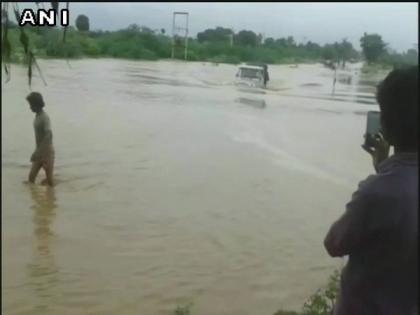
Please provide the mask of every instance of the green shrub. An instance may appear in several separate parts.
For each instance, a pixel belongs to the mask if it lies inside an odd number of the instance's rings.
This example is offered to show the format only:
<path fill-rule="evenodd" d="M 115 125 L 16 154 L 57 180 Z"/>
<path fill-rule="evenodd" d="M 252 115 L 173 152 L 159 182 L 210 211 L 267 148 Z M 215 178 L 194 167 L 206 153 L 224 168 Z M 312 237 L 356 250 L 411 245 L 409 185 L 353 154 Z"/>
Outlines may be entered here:
<path fill-rule="evenodd" d="M 220 63 L 235 64 L 239 64 L 241 61 L 238 57 L 234 56 L 224 55 L 220 55 L 218 56 L 212 57 L 208 59 L 208 61 L 216 63 Z"/>
<path fill-rule="evenodd" d="M 177 307 L 174 312 L 174 315 L 191 315 L 192 302 L 187 304 L 182 306 L 177 306 Z"/>
<path fill-rule="evenodd" d="M 24 28 L 29 40 L 29 48 L 39 57 L 47 56 L 57 58 L 73 58 L 85 56 L 94 57 L 105 56 L 109 57 L 151 60 L 156 60 L 160 58 L 170 58 L 172 49 L 172 38 L 161 33 L 156 34 L 148 28 L 132 25 L 126 29 L 115 31 L 99 31 L 79 32 L 73 27 L 68 27 L 66 44 L 62 40 L 63 30 L 59 28 L 52 28 L 25 26 Z M 339 58 L 343 43 L 328 44 L 321 46 L 314 43 L 301 44 L 297 45 L 291 38 L 272 39 L 268 43 L 260 44 L 254 47 L 239 45 L 236 41 L 232 47 L 229 40 L 208 40 L 200 42 L 196 39 L 190 38 L 188 44 L 188 60 L 195 61 L 209 61 L 234 64 L 242 62 L 261 62 L 269 64 L 287 64 L 318 61 L 322 58 L 327 59 Z M 382 54 L 376 63 L 389 68 L 418 64 L 418 52 L 414 49 L 410 49 L 403 53 L 399 53 L 390 51 Z M 20 42 L 20 28 L 12 25 L 9 30 L 9 39 L 11 46 L 11 60 L 15 62 L 22 62 L 23 47 Z M 360 59 L 360 54 L 353 49 L 349 56 L 354 59 Z M 185 53 L 179 49 L 175 52 L 177 58 L 183 59 Z"/>
<path fill-rule="evenodd" d="M 154 52 L 148 49 L 142 49 L 141 55 L 140 59 L 149 60 L 157 60 L 158 58 Z"/>
<path fill-rule="evenodd" d="M 303 305 L 302 311 L 298 312 L 281 310 L 277 311 L 274 315 L 331 315 L 334 307 L 338 292 L 339 292 L 340 274 L 338 270 L 337 270 L 329 277 L 328 282 L 325 288 L 317 290 Z"/>
<path fill-rule="evenodd" d="M 188 51 L 187 58 L 187 60 L 192 61 L 198 61 L 199 59 L 197 55 L 194 51 Z"/>
<path fill-rule="evenodd" d="M 328 315 L 332 314 L 335 303 L 339 289 L 339 283 L 340 275 L 337 269 L 330 277 L 327 284 L 326 288 L 318 290 L 315 294 L 310 297 L 308 301 L 304 303 L 303 309 L 301 315 Z"/>

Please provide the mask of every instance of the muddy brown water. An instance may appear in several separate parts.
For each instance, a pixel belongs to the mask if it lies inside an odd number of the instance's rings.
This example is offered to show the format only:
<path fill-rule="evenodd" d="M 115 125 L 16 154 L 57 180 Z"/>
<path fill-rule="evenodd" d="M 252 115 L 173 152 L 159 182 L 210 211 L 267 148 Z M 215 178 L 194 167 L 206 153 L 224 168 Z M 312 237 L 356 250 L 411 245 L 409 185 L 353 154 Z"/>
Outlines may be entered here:
<path fill-rule="evenodd" d="M 106 59 L 71 61 L 71 68 L 62 60 L 40 61 L 48 85 L 44 86 L 39 78 L 34 78 L 33 89 L 43 93 L 54 134 L 57 186 L 51 189 L 38 185 L 30 186 L 23 184 L 30 167 L 29 158 L 34 148 L 33 116 L 24 100 L 29 91 L 26 79 L 26 70 L 18 66 L 12 66 L 12 81 L 2 85 L 2 309 L 5 314 L 171 314 L 177 305 L 193 302 L 192 314 L 270 315 L 280 308 L 298 310 L 307 297 L 324 284 L 330 273 L 344 261 L 329 258 L 322 245 L 327 228 L 342 212 L 358 182 L 373 171 L 370 158 L 360 147 L 365 126 L 366 111 L 379 109 L 374 100 L 374 84 L 386 74 L 373 78 L 362 77 L 357 64 L 342 75 L 352 75 L 352 81 L 339 80 L 332 95 L 333 72 L 320 65 L 271 66 L 268 90 L 247 90 L 233 86 L 236 66 L 163 61 L 157 62 L 140 62 Z"/>

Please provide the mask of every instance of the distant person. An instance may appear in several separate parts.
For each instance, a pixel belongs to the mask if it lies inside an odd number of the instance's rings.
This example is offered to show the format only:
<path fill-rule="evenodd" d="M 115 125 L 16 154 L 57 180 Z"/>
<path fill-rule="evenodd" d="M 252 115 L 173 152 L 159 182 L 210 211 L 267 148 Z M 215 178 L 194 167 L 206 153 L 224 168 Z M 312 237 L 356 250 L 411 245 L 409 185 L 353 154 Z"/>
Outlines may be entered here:
<path fill-rule="evenodd" d="M 269 81 L 268 66 L 266 65 L 264 65 L 264 87 L 266 87 L 268 81 Z"/>
<path fill-rule="evenodd" d="M 32 92 L 26 98 L 30 106 L 30 109 L 36 114 L 34 122 L 34 127 L 36 144 L 36 148 L 30 159 L 32 166 L 29 175 L 29 183 L 34 183 L 37 175 L 42 167 L 46 175 L 46 179 L 42 181 L 43 185 L 53 186 L 54 150 L 52 142 L 52 136 L 53 138 L 51 127 L 50 120 L 47 114 L 43 109 L 45 105 L 41 94 L 37 92 Z"/>
<path fill-rule="evenodd" d="M 324 244 L 329 254 L 333 257 L 349 256 L 348 262 L 342 273 L 340 291 L 334 311 L 334 315 L 406 315 L 417 314 L 418 282 L 418 179 L 418 66 L 405 69 L 393 70 L 378 87 L 377 98 L 380 107 L 382 134 L 378 135 L 374 147 L 365 148 L 372 156 L 376 174 L 371 175 L 361 182 L 351 201 L 347 204 L 345 213 L 331 227 L 325 239 Z M 394 146 L 394 155 L 388 158 L 390 145 Z"/>
<path fill-rule="evenodd" d="M 337 76 L 336 69 L 334 69 L 334 73 L 333 84 L 332 94 L 334 95 L 335 91 L 335 88 L 337 80 Z"/>

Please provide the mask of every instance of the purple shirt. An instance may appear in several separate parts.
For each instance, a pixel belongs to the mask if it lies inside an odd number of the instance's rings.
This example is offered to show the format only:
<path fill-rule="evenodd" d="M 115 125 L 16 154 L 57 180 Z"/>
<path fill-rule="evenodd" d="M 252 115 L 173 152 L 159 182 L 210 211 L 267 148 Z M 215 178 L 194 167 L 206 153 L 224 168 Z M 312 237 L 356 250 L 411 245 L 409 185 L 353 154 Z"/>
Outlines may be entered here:
<path fill-rule="evenodd" d="M 418 153 L 400 153 L 392 156 L 381 163 L 378 167 L 377 174 L 370 176 L 359 184 L 358 190 L 353 194 L 352 199 L 346 206 L 346 210 L 342 217 L 333 224 L 324 242 L 326 249 L 332 257 L 339 257 L 349 255 L 349 260 L 342 273 L 341 280 L 341 288 L 334 314 L 339 315 L 404 315 L 415 314 L 417 310 L 417 288 L 418 198 Z"/>

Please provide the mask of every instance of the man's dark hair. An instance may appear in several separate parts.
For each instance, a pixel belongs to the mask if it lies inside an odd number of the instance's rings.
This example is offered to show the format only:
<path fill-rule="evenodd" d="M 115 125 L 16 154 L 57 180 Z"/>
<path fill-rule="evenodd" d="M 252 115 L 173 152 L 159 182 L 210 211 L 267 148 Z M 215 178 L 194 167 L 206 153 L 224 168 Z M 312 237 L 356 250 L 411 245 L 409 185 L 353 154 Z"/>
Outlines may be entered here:
<path fill-rule="evenodd" d="M 387 77 L 379 84 L 376 97 L 380 107 L 381 113 L 381 119 L 384 129 L 384 134 L 386 139 L 399 150 L 413 150 L 417 149 L 418 143 L 418 66 L 413 66 L 408 68 L 396 69 L 389 73 Z"/>
<path fill-rule="evenodd" d="M 36 106 L 38 108 L 42 108 L 45 106 L 42 95 L 38 92 L 31 92 L 26 98 L 28 102 L 32 105 Z"/>

